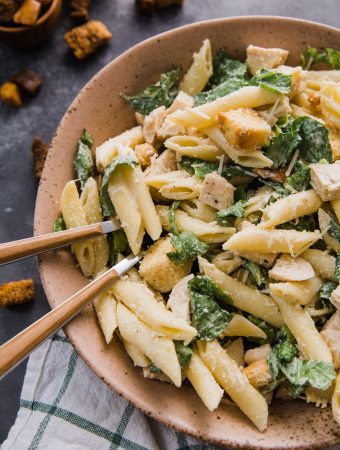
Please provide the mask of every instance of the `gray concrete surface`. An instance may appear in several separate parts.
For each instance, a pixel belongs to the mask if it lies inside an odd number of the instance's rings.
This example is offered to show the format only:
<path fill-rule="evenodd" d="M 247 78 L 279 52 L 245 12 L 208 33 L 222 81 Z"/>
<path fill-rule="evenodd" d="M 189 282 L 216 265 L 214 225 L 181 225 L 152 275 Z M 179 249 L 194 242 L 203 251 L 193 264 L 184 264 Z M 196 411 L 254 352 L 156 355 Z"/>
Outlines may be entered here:
<path fill-rule="evenodd" d="M 165 11 L 152 17 L 143 17 L 136 14 L 133 0 L 92 0 L 91 17 L 103 20 L 114 34 L 110 44 L 86 61 L 76 61 L 67 48 L 63 40 L 64 33 L 73 25 L 68 15 L 68 4 L 65 0 L 63 15 L 58 27 L 52 36 L 42 45 L 35 49 L 22 51 L 14 50 L 0 43 L 0 82 L 5 81 L 8 76 L 23 66 L 31 67 L 44 77 L 44 85 L 37 98 L 27 101 L 22 109 L 16 110 L 0 104 L 0 242 L 27 237 L 32 234 L 34 210 L 37 183 L 33 176 L 33 166 L 31 156 L 31 144 L 34 134 L 40 135 L 45 141 L 49 142 L 57 125 L 69 104 L 80 89 L 98 70 L 126 49 L 148 37 L 181 25 L 212 18 L 241 15 L 273 15 L 290 16 L 318 21 L 334 26 L 340 26 L 339 7 L 339 0 L 238 0 L 234 2 L 227 0 L 186 0 L 183 8 Z M 36 298 L 32 303 L 9 309 L 0 309 L 0 345 L 49 310 L 37 271 L 35 260 L 33 259 L 0 268 L 0 283 L 32 276 L 36 285 Z M 15 420 L 26 364 L 22 363 L 5 379 L 0 382 L 0 443 L 6 438 L 9 429 Z"/>

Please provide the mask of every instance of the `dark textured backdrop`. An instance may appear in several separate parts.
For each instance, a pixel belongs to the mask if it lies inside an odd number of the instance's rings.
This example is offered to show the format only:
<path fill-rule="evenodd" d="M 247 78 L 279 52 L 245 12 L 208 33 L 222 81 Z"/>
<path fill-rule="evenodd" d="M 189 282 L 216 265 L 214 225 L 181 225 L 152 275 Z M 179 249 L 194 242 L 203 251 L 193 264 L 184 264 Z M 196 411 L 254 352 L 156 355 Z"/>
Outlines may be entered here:
<path fill-rule="evenodd" d="M 0 44 L 0 82 L 5 81 L 7 77 L 22 66 L 28 66 L 40 73 L 44 80 L 44 85 L 38 97 L 26 102 L 19 111 L 0 104 L 0 242 L 27 237 L 32 234 L 34 209 L 37 184 L 33 174 L 33 166 L 31 156 L 31 144 L 34 134 L 39 135 L 48 143 L 54 131 L 67 107 L 80 89 L 97 71 L 119 54 L 141 40 L 174 27 L 200 20 L 220 17 L 242 15 L 275 15 L 290 16 L 323 22 L 327 24 L 340 27 L 339 7 L 340 0 L 239 0 L 235 2 L 228 0 L 186 0 L 183 8 L 164 11 L 151 17 L 138 16 L 135 11 L 133 0 L 92 0 L 91 18 L 103 20 L 107 24 L 113 35 L 111 43 L 86 61 L 76 61 L 63 41 L 63 35 L 72 25 L 65 2 L 63 15 L 59 25 L 48 41 L 34 50 L 17 51 Z M 36 286 L 36 297 L 34 302 L 13 308 L 0 310 L 0 344 L 37 319 L 49 309 L 37 272 L 35 260 L 31 259 L 0 268 L 0 282 L 32 277 Z M 20 392 L 26 366 L 24 362 L 5 379 L 0 382 L 0 443 L 4 440 L 17 412 Z"/>

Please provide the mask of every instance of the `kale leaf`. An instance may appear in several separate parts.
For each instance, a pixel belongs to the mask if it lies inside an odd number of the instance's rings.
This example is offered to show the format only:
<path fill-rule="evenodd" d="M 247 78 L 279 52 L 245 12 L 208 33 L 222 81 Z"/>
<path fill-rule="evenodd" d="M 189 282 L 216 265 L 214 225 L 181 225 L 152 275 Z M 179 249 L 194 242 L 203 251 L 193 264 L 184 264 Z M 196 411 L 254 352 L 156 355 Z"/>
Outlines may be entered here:
<path fill-rule="evenodd" d="M 176 351 L 181 368 L 184 370 L 188 368 L 190 363 L 191 357 L 193 352 L 191 347 L 189 346 L 184 345 L 183 341 L 174 341 Z"/>
<path fill-rule="evenodd" d="M 218 223 L 219 224 L 223 226 L 232 226 L 232 224 L 236 217 L 240 217 L 240 218 L 244 217 L 245 213 L 244 207 L 245 203 L 245 201 L 244 200 L 240 200 L 231 206 L 218 212 L 216 215 L 216 219 Z"/>
<path fill-rule="evenodd" d="M 196 176 L 201 179 L 204 179 L 207 174 L 214 172 L 218 170 L 218 163 L 213 162 L 209 162 L 196 158 L 192 158 L 188 156 L 183 156 L 179 162 L 180 167 L 185 170 L 189 173 Z"/>
<path fill-rule="evenodd" d="M 276 169 L 287 165 L 294 152 L 299 149 L 299 154 L 302 160 L 307 163 L 316 163 L 325 158 L 328 162 L 332 162 L 332 154 L 328 136 L 328 130 L 319 122 L 307 116 L 292 119 L 287 126 L 282 129 L 282 133 L 272 139 L 266 151 L 266 156 L 273 161 L 272 169 Z"/>
<path fill-rule="evenodd" d="M 196 106 L 215 100 L 241 88 L 245 85 L 245 77 L 247 69 L 246 64 L 236 60 L 230 59 L 223 49 L 219 49 L 213 62 L 213 74 L 210 79 L 206 90 L 195 95 L 194 99 Z"/>
<path fill-rule="evenodd" d="M 109 263 L 111 267 L 117 263 L 117 259 L 118 253 L 122 253 L 126 251 L 128 247 L 128 241 L 125 233 L 123 229 L 119 229 L 112 232 L 109 238 Z"/>
<path fill-rule="evenodd" d="M 133 168 L 138 164 L 137 158 L 132 154 L 126 154 L 117 156 L 105 170 L 100 191 L 100 198 L 104 217 L 112 217 L 114 214 L 114 210 L 108 191 L 108 184 L 111 177 L 115 170 L 120 166 L 124 165 Z"/>
<path fill-rule="evenodd" d="M 268 277 L 268 273 L 267 272 L 264 268 L 249 260 L 245 260 L 242 264 L 242 265 L 245 269 L 249 271 L 250 278 L 251 282 L 257 286 L 259 288 L 264 286 L 265 281 Z"/>
<path fill-rule="evenodd" d="M 323 282 L 319 290 L 320 298 L 323 299 L 327 299 L 329 300 L 332 293 L 337 287 L 337 283 L 329 281 L 330 282 Z"/>
<path fill-rule="evenodd" d="M 190 232 L 179 232 L 175 223 L 175 211 L 178 207 L 180 202 L 176 201 L 172 205 L 169 209 L 170 234 L 171 242 L 176 251 L 167 253 L 167 257 L 176 264 L 182 264 L 186 262 L 192 261 L 200 255 L 205 255 L 210 249 L 210 245 L 202 241 L 196 236 Z"/>
<path fill-rule="evenodd" d="M 147 115 L 156 108 L 165 105 L 163 106 L 169 107 L 173 101 L 177 94 L 178 90 L 176 86 L 181 72 L 179 67 L 161 75 L 160 80 L 155 84 L 148 86 L 145 90 L 134 96 L 128 96 L 122 93 L 122 97 L 132 106 L 134 110 L 142 114 Z"/>
<path fill-rule="evenodd" d="M 249 85 L 255 86 L 259 86 L 274 93 L 288 95 L 291 89 L 292 76 L 275 70 L 270 70 L 263 68 L 249 81 Z"/>
<path fill-rule="evenodd" d="M 338 281 L 339 283 L 340 281 L 340 256 L 339 254 L 336 258 L 335 273 L 335 277 Z"/>
<path fill-rule="evenodd" d="M 54 223 L 53 230 L 54 232 L 58 232 L 61 231 L 66 230 L 66 226 L 63 217 L 59 217 L 61 218 L 57 218 Z"/>
<path fill-rule="evenodd" d="M 190 280 L 190 288 L 194 291 L 206 295 L 213 296 L 220 305 L 225 306 L 232 305 L 233 303 L 232 299 L 213 283 L 208 277 L 204 276 L 198 276 Z"/>
<path fill-rule="evenodd" d="M 284 184 L 284 188 L 289 192 L 293 192 L 306 190 L 310 188 L 310 167 L 304 163 L 300 160 L 296 162 L 294 169 L 294 173 L 285 180 Z"/>
<path fill-rule="evenodd" d="M 317 225 L 315 219 L 312 215 L 301 216 L 297 221 L 289 221 L 284 223 L 277 226 L 278 229 L 290 230 L 303 231 L 314 231 L 317 227 Z"/>
<path fill-rule="evenodd" d="M 82 189 L 88 178 L 92 176 L 94 172 L 94 164 L 91 151 L 91 148 L 93 144 L 93 139 L 91 135 L 88 131 L 84 129 L 81 137 L 78 143 L 77 153 L 74 162 L 77 177 L 81 182 L 81 187 Z"/>
<path fill-rule="evenodd" d="M 312 65 L 318 63 L 324 63 L 330 65 L 334 69 L 340 69 L 340 51 L 335 51 L 337 50 L 331 48 L 327 48 L 323 51 L 317 49 L 313 47 L 309 47 L 301 54 L 302 66 L 303 68 L 309 70 Z"/>
<path fill-rule="evenodd" d="M 289 384 L 289 389 L 292 395 L 296 396 L 300 395 L 307 386 L 323 390 L 328 389 L 335 377 L 335 372 L 332 364 L 319 361 L 309 360 L 304 360 L 297 357 L 298 349 L 294 338 L 286 326 L 277 333 L 277 343 L 273 348 L 269 356 L 268 361 L 269 369 L 274 381 L 280 379 L 281 381 L 283 375 Z"/>
<path fill-rule="evenodd" d="M 271 344 L 275 341 L 277 333 L 277 329 L 258 317 L 251 315 L 247 315 L 247 319 L 257 326 L 263 331 L 264 331 L 267 337 L 267 338 L 264 339 L 260 338 L 250 338 L 248 337 L 247 339 L 252 342 L 257 342 L 263 344 L 267 343 Z"/>
<path fill-rule="evenodd" d="M 188 282 L 188 287 L 190 295 L 190 304 L 192 325 L 197 329 L 198 337 L 202 340 L 210 341 L 219 336 L 225 329 L 233 316 L 233 313 L 223 310 L 217 303 L 213 292 L 209 293 L 202 293 L 198 291 L 199 288 L 194 278 Z"/>

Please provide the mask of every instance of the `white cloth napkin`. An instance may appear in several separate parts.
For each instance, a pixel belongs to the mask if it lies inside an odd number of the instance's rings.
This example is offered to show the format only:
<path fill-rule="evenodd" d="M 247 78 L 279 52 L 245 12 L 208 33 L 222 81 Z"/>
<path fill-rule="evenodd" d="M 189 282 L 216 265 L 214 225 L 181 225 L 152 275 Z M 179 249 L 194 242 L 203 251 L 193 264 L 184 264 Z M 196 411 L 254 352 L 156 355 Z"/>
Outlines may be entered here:
<path fill-rule="evenodd" d="M 46 449 L 51 450 L 114 450 L 118 449 L 135 450 L 212 450 L 216 448 L 172 430 L 147 417 L 130 403 L 111 390 L 86 366 L 63 333 L 59 332 L 43 344 L 30 356 L 20 400 L 20 407 L 16 421 L 10 431 L 7 439 L 1 446 L 2 450 Z"/>

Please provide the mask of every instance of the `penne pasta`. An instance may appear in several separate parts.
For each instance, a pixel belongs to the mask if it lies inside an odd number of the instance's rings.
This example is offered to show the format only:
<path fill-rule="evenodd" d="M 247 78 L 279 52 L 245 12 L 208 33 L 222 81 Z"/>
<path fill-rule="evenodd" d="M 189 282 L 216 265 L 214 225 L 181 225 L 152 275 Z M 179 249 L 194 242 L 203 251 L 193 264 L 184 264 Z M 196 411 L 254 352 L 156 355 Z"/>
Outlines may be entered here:
<path fill-rule="evenodd" d="M 186 200 L 199 197 L 202 187 L 202 183 L 197 178 L 189 176 L 185 171 L 175 171 L 156 175 L 151 175 L 146 177 L 146 184 L 151 187 L 158 189 L 160 195 L 165 198 L 175 200 Z"/>
<path fill-rule="evenodd" d="M 173 341 L 169 338 L 164 336 L 160 336 L 136 317 L 130 310 L 120 303 L 117 305 L 117 317 L 119 330 L 122 337 L 127 342 L 136 346 L 139 351 L 144 354 L 159 368 L 170 378 L 177 387 L 181 387 L 181 370 Z"/>
<path fill-rule="evenodd" d="M 307 261 L 311 264 L 314 270 L 321 278 L 326 279 L 332 281 L 337 281 L 335 275 L 335 257 L 331 255 L 326 251 L 323 251 L 316 249 L 309 249 L 303 252 L 301 256 Z"/>
<path fill-rule="evenodd" d="M 270 283 L 269 286 L 270 292 L 272 296 L 277 296 L 290 303 L 303 305 L 307 305 L 313 302 L 316 298 L 319 290 L 322 284 L 321 280 L 317 276 L 312 278 L 304 281 L 295 281 L 274 283 Z"/>
<path fill-rule="evenodd" d="M 184 135 L 182 136 L 175 136 L 171 137 L 164 142 L 165 147 L 174 151 L 180 155 L 186 155 L 192 157 L 201 159 L 207 161 L 218 161 L 220 156 L 223 154 L 223 150 L 218 147 L 210 139 L 196 136 L 190 136 Z"/>
<path fill-rule="evenodd" d="M 253 337 L 257 338 L 266 339 L 267 336 L 264 331 L 247 319 L 239 314 L 235 314 L 232 319 L 223 333 L 224 336 L 238 336 Z"/>
<path fill-rule="evenodd" d="M 234 360 L 230 358 L 225 350 L 216 341 L 206 342 L 200 341 L 197 343 L 200 355 L 204 362 L 212 372 L 220 385 L 224 388 L 227 393 L 243 412 L 255 425 L 260 431 L 264 431 L 267 427 L 268 413 L 268 407 L 265 399 L 249 382 L 247 378 L 242 372 Z"/>

